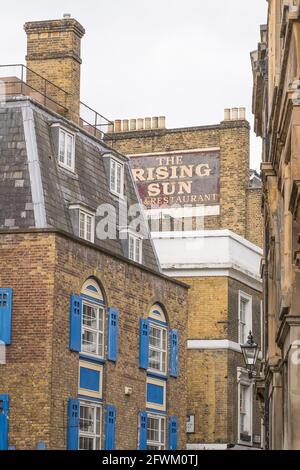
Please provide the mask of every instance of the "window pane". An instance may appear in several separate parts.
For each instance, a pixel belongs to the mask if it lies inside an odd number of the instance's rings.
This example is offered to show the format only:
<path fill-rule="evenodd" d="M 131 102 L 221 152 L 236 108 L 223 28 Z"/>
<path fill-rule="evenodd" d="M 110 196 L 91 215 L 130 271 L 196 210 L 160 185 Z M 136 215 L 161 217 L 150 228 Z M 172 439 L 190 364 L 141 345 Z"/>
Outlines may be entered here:
<path fill-rule="evenodd" d="M 86 352 L 100 356 L 103 356 L 104 352 L 104 309 L 99 307 L 89 305 L 84 303 L 83 306 L 82 329 L 82 351 Z"/>
<path fill-rule="evenodd" d="M 153 350 L 150 349 L 149 354 L 149 368 L 151 368 L 156 370 L 160 370 L 161 368 L 161 355 L 159 351 Z"/>
<path fill-rule="evenodd" d="M 95 432 L 94 431 L 94 412 L 93 408 L 84 406 L 80 406 L 80 431 L 91 433 Z"/>
<path fill-rule="evenodd" d="M 79 436 L 79 450 L 101 450 L 101 424 L 102 412 L 101 407 L 91 404 L 81 403 L 80 406 Z"/>
<path fill-rule="evenodd" d="M 167 349 L 167 332 L 166 330 L 162 330 L 162 349 L 166 351 Z"/>
<path fill-rule="evenodd" d="M 166 371 L 166 352 L 162 352 L 161 359 L 161 371 L 165 373 Z"/>
<path fill-rule="evenodd" d="M 79 440 L 79 450 L 94 450 L 94 439 L 92 438 L 87 437 L 83 437 L 81 436 Z"/>
<path fill-rule="evenodd" d="M 105 309 L 101 308 L 99 310 L 99 329 L 102 333 L 104 329 L 104 310 Z"/>
<path fill-rule="evenodd" d="M 93 240 L 92 239 L 92 217 L 88 215 L 86 217 L 86 239 L 89 241 Z"/>
<path fill-rule="evenodd" d="M 131 235 L 129 238 L 129 258 L 132 260 L 134 260 L 134 239 Z"/>
<path fill-rule="evenodd" d="M 116 191 L 116 163 L 113 159 L 111 162 L 111 190 Z"/>
<path fill-rule="evenodd" d="M 151 346 L 153 346 L 157 348 L 161 348 L 161 332 L 162 330 L 152 327 L 150 327 L 150 332 L 149 341 Z"/>
<path fill-rule="evenodd" d="M 67 163 L 66 161 L 67 166 L 72 167 L 72 158 L 73 144 L 73 140 L 72 136 L 68 135 L 67 136 Z"/>
<path fill-rule="evenodd" d="M 84 304 L 83 307 L 83 325 L 94 329 L 97 329 L 98 324 L 97 313 L 98 309 L 88 305 Z"/>
<path fill-rule="evenodd" d="M 136 251 L 135 258 L 138 263 L 140 260 L 140 245 L 141 241 L 138 239 L 136 239 Z"/>
<path fill-rule="evenodd" d="M 65 132 L 61 131 L 60 130 L 59 139 L 59 161 L 62 163 L 64 163 L 65 157 L 65 148 L 66 136 Z"/>
<path fill-rule="evenodd" d="M 147 450 L 160 450 L 164 449 L 165 443 L 165 418 L 159 416 L 157 417 L 152 416 L 148 416 L 147 425 Z"/>
<path fill-rule="evenodd" d="M 96 332 L 92 332 L 88 330 L 84 330 L 83 332 L 82 339 L 82 347 L 84 352 L 88 352 L 93 354 L 97 354 L 97 334 Z"/>
<path fill-rule="evenodd" d="M 122 191 L 120 190 L 122 189 L 121 186 L 122 177 L 121 176 L 122 168 L 120 164 L 117 164 L 116 167 L 117 170 L 116 175 L 116 190 L 118 194 L 121 194 Z"/>
<path fill-rule="evenodd" d="M 150 325 L 149 344 L 149 368 L 165 373 L 167 367 L 166 362 L 167 364 L 167 330 Z"/>
<path fill-rule="evenodd" d="M 85 238 L 85 214 L 82 212 L 80 212 L 80 236 L 81 238 Z"/>

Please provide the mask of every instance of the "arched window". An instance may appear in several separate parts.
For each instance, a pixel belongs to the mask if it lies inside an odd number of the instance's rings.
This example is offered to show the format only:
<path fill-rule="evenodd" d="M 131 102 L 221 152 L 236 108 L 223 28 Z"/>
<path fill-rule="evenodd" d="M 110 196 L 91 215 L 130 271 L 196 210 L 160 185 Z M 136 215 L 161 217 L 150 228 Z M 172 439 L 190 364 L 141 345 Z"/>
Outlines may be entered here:
<path fill-rule="evenodd" d="M 167 370 L 168 332 L 168 327 L 163 309 L 159 304 L 155 304 L 151 309 L 149 315 L 149 360 L 148 367 L 149 371 L 163 374 L 167 374 Z"/>
<path fill-rule="evenodd" d="M 104 341 L 105 319 L 105 303 L 103 294 L 97 282 L 93 279 L 88 279 L 84 284 L 81 291 L 82 303 L 82 326 L 81 349 L 82 353 L 102 358 L 104 358 Z"/>

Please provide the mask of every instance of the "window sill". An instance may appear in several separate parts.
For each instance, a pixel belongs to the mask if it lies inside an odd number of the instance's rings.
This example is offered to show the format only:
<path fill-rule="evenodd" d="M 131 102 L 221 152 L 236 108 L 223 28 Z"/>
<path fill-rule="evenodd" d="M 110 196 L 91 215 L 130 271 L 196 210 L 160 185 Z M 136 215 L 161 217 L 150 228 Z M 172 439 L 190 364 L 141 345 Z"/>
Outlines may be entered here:
<path fill-rule="evenodd" d="M 75 169 L 73 170 L 70 168 L 65 166 L 61 163 L 58 160 L 58 168 L 63 172 L 70 177 L 71 177 L 75 180 L 77 180 L 79 179 L 78 175 L 75 171 Z"/>
<path fill-rule="evenodd" d="M 156 372 L 151 370 L 147 370 L 147 376 L 151 377 L 151 376 L 155 378 L 159 378 L 167 381 L 168 379 L 168 375 L 166 374 L 164 374 L 160 372 Z"/>
<path fill-rule="evenodd" d="M 103 364 L 107 361 L 103 358 L 98 357 L 87 355 L 89 354 L 81 353 L 80 352 L 79 357 L 80 359 L 88 362 L 92 362 L 100 364 Z"/>
<path fill-rule="evenodd" d="M 93 243 L 95 243 L 95 239 L 89 240 L 83 237 L 82 238 L 79 234 L 79 238 L 83 240 L 88 242 L 89 243 L 95 244 Z"/>
<path fill-rule="evenodd" d="M 110 189 L 110 191 L 111 195 L 118 199 L 118 200 L 120 199 L 124 201 L 125 201 L 125 196 L 124 194 L 120 194 Z"/>

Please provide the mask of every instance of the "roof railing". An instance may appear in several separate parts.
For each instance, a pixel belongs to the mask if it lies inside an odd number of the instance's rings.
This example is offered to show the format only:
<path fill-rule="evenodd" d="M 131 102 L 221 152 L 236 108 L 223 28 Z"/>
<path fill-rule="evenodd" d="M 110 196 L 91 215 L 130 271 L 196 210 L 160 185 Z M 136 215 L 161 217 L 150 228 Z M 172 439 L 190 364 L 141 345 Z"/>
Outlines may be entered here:
<path fill-rule="evenodd" d="M 34 71 L 22 64 L 15 64 L 11 65 L 0 65 L 0 100 L 4 100 L 8 97 L 28 96 L 48 108 L 66 117 L 68 112 L 68 93 L 64 90 L 43 77 Z M 79 123 L 80 127 L 97 138 L 102 140 L 106 133 L 113 133 L 114 122 L 109 120 L 99 113 L 80 101 L 80 116 Z"/>

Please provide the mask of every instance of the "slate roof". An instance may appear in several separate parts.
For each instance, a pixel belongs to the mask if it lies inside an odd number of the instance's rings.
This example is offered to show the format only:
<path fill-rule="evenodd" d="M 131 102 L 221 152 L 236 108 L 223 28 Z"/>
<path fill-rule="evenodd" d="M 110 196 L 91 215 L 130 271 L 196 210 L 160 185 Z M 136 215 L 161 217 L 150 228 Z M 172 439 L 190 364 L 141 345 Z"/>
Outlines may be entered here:
<path fill-rule="evenodd" d="M 69 206 L 73 204 L 82 204 L 96 211 L 101 204 L 109 204 L 114 206 L 118 220 L 120 211 L 125 211 L 124 207 L 119 205 L 119 198 L 109 191 L 109 182 L 110 160 L 106 155 L 114 155 L 124 163 L 125 173 L 125 194 L 129 206 L 140 202 L 128 162 L 128 159 L 64 118 L 35 103 L 29 98 L 19 97 L 0 105 L 0 230 L 6 230 L 29 228 L 56 228 L 77 236 L 76 229 Z M 58 141 L 52 124 L 59 123 L 72 131 L 76 131 L 75 162 L 75 173 L 63 169 L 58 163 Z M 156 254 L 150 239 L 147 225 L 142 221 L 140 230 L 143 235 L 143 264 L 149 269 L 160 270 Z M 95 244 L 116 254 L 128 257 L 128 241 L 119 239 L 118 233 L 116 239 L 100 240 L 96 235 Z M 32 126 L 28 125 L 28 115 L 33 117 Z M 96 227 L 100 218 L 96 216 Z"/>

